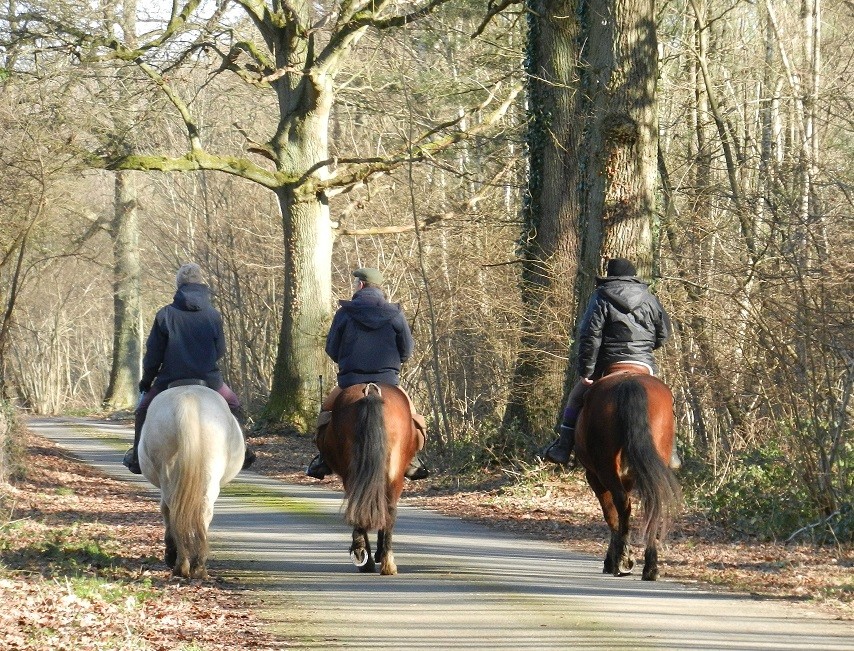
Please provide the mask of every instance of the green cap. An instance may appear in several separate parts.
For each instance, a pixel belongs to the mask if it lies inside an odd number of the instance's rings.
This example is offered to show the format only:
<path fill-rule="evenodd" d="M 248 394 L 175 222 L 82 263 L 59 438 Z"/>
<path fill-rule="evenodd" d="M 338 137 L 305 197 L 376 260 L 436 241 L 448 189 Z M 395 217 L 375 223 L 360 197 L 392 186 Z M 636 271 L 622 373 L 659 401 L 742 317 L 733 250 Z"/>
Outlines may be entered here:
<path fill-rule="evenodd" d="M 383 276 L 382 272 L 374 268 L 360 268 L 352 272 L 353 276 L 365 282 L 380 286 L 383 282 Z"/>

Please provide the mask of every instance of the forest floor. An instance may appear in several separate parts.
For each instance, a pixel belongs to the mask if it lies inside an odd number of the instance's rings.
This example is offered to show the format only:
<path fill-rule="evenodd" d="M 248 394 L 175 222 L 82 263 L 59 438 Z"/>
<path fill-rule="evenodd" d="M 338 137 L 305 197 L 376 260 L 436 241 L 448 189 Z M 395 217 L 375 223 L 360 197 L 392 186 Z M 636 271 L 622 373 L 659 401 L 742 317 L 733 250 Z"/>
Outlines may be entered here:
<path fill-rule="evenodd" d="M 213 651 L 249 648 L 261 650 L 288 648 L 287 641 L 273 639 L 265 630 L 247 586 L 215 577 L 207 582 L 172 579 L 162 562 L 162 527 L 156 502 L 131 484 L 106 477 L 90 467 L 71 458 L 49 441 L 28 435 L 27 477 L 11 486 L 0 486 L 0 648 L 21 651 L 112 649 Z M 850 547 L 820 547 L 734 539 L 690 512 L 681 517 L 660 553 L 662 578 L 698 584 L 709 589 L 738 591 L 764 597 L 790 601 L 843 620 L 854 620 L 854 550 Z M 423 482 L 407 482 L 403 503 L 479 522 L 489 527 L 558 542 L 570 549 L 603 556 L 607 533 L 598 506 L 578 471 L 556 472 L 552 468 L 532 466 L 524 476 L 505 473 L 490 475 L 470 487 L 438 472 Z M 303 469 L 315 451 L 309 437 L 286 434 L 249 439 L 260 456 L 252 470 L 295 483 L 319 483 L 305 476 Z M 322 482 L 327 488 L 341 487 L 333 477 Z"/>

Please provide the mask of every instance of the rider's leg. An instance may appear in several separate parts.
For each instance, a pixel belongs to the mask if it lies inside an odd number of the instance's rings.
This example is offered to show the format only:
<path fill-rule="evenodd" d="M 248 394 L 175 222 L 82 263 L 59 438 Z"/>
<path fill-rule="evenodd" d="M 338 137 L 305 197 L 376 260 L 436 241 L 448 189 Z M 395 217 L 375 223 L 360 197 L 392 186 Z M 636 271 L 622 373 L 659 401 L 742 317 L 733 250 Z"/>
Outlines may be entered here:
<path fill-rule="evenodd" d="M 423 479 L 429 476 L 429 470 L 416 452 L 404 474 L 405 477 L 411 480 L 418 480 Z M 413 421 L 420 434 L 422 440 L 422 444 L 419 448 L 419 452 L 423 448 L 426 443 L 427 430 L 426 429 L 426 421 L 423 415 L 416 413 L 412 407 L 412 403 L 410 399 L 410 404 Z"/>
<path fill-rule="evenodd" d="M 320 440 L 326 428 L 326 426 L 331 420 L 331 411 L 337 397 L 341 393 L 342 389 L 336 385 L 322 403 L 315 430 L 315 443 L 319 446 Z M 332 474 L 332 470 L 325 461 L 319 452 L 310 462 L 306 470 L 307 475 L 317 479 L 324 479 L 326 475 Z"/>
<path fill-rule="evenodd" d="M 247 419 L 246 414 L 236 394 L 227 384 L 223 383 L 217 391 L 226 401 L 232 414 L 237 421 L 244 436 L 245 450 L 244 462 L 241 468 L 244 470 L 250 467 L 257 457 L 256 453 L 250 447 L 245 441 L 246 437 L 245 431 Z"/>
<path fill-rule="evenodd" d="M 558 429 L 559 437 L 543 451 L 544 458 L 554 463 L 565 465 L 569 463 L 569 459 L 574 447 L 575 427 L 588 385 L 579 380 L 573 388 L 568 397 L 565 409 L 562 414 L 561 423 Z"/>
<path fill-rule="evenodd" d="M 413 405 L 412 399 L 403 387 L 397 386 L 408 400 L 413 421 L 417 429 L 420 433 L 421 441 L 419 451 L 423 448 L 426 443 L 427 432 L 426 425 L 426 420 L 424 416 L 416 412 Z M 429 470 L 416 452 L 411 461 L 404 474 L 405 477 L 411 480 L 418 480 L 423 479 L 429 476 Z"/>
<path fill-rule="evenodd" d="M 133 474 L 141 474 L 138 457 L 138 449 L 142 428 L 146 418 L 149 405 L 153 399 L 160 391 L 152 387 L 149 391 L 143 394 L 135 411 L 134 436 L 133 446 L 126 453 L 122 462 Z"/>

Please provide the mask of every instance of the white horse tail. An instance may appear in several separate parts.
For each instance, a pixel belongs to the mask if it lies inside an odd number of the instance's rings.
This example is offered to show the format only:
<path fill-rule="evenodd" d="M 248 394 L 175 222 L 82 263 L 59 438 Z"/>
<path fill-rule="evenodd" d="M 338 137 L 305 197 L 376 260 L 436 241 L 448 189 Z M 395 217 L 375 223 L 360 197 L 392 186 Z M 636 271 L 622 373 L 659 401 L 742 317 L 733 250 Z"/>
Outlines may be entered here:
<path fill-rule="evenodd" d="M 172 527 L 178 549 L 185 550 L 184 561 L 194 564 L 200 560 L 203 563 L 207 556 L 207 523 L 205 518 L 207 497 L 207 465 L 205 461 L 201 420 L 201 404 L 198 396 L 192 393 L 184 393 L 176 402 L 174 414 L 178 448 L 173 473 L 174 491 L 170 506 Z"/>

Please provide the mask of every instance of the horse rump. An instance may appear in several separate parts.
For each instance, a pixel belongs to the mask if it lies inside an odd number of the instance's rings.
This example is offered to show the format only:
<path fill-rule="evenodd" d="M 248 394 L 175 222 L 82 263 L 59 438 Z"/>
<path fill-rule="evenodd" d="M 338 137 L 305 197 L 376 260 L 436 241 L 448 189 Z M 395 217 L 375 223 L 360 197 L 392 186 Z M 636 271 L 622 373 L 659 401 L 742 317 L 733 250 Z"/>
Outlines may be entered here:
<path fill-rule="evenodd" d="M 150 405 L 147 418 L 142 430 L 140 444 L 140 461 L 144 476 L 161 489 L 161 507 L 165 528 L 166 561 L 175 575 L 187 578 L 205 578 L 208 552 L 208 530 L 213 514 L 213 507 L 221 486 L 233 479 L 242 466 L 244 447 L 243 435 L 223 398 L 210 388 L 199 386 L 183 386 L 169 389 L 156 396 Z"/>

